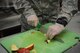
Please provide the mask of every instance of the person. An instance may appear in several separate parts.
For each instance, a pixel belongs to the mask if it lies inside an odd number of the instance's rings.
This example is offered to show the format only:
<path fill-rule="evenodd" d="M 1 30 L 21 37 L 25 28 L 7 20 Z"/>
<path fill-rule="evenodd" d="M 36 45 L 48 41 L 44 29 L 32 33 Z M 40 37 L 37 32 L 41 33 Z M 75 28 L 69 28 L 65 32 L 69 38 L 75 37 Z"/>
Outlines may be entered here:
<path fill-rule="evenodd" d="M 21 15 L 21 19 L 20 19 L 22 31 L 30 30 L 29 29 L 30 27 L 35 26 L 36 27 L 38 25 L 39 21 L 40 20 L 38 19 L 43 20 L 42 24 L 43 22 L 47 23 L 49 21 L 46 22 L 45 21 L 48 20 L 49 20 L 50 21 L 52 20 L 53 22 L 52 18 L 53 19 L 55 19 L 55 24 L 50 26 L 49 27 L 47 32 L 46 35 L 47 38 L 50 39 L 54 38 L 54 37 L 65 29 L 65 27 L 69 22 L 73 16 L 77 13 L 78 9 L 77 4 L 78 0 L 4 0 L 8 2 L 5 2 L 7 6 L 6 5 L 7 8 L 12 7 L 14 7 L 10 9 L 15 9 L 14 12 L 16 13 L 20 13 Z M 46 19 L 47 17 L 48 19 Z M 49 19 L 51 19 L 50 20 Z"/>
<path fill-rule="evenodd" d="M 44 0 L 32 0 L 30 1 L 29 1 L 31 5 L 31 8 L 27 10 L 27 16 L 26 16 L 28 24 L 35 26 L 37 26 L 38 22 L 39 22 L 39 16 L 42 16 L 40 18 L 43 17 L 44 18 L 45 17 L 50 19 L 51 18 L 57 18 L 54 25 L 49 26 L 48 30 L 46 34 L 46 35 L 48 39 L 52 39 L 52 38 L 56 36 L 54 35 L 56 35 L 63 31 L 65 27 L 71 19 L 77 12 L 78 11 L 77 6 L 77 0 L 61 0 L 63 1 L 59 0 L 46 0 L 48 1 Z M 45 21 L 46 21 L 45 19 L 42 23 Z M 25 26 L 24 28 L 26 28 Z"/>

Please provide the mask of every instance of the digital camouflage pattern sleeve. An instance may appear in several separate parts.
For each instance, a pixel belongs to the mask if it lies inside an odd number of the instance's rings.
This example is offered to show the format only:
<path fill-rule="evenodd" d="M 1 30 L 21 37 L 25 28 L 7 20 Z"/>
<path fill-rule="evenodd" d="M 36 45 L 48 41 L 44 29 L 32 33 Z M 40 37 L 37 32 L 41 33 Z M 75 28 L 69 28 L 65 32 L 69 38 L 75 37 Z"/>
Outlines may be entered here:
<path fill-rule="evenodd" d="M 78 0 L 62 0 L 62 4 L 61 11 L 58 16 L 58 18 L 56 22 L 65 26 L 68 24 L 68 23 L 77 12 L 78 10 Z"/>
<path fill-rule="evenodd" d="M 15 9 L 22 9 L 20 8 L 24 9 L 23 11 L 23 15 L 24 14 L 26 18 L 31 15 L 36 15 L 33 9 L 30 4 L 27 0 L 16 0 L 14 1 L 13 1 L 15 5 L 14 4 Z"/>
<path fill-rule="evenodd" d="M 44 3 L 44 1 L 41 0 L 38 1 L 39 6 L 41 7 L 41 9 L 44 13 L 47 13 L 47 11 L 49 11 L 48 13 L 50 14 L 51 12 L 53 12 L 53 14 L 56 14 L 57 13 L 58 14 L 58 18 L 57 18 L 56 23 L 58 23 L 63 25 L 66 26 L 68 23 L 77 12 L 78 10 L 78 7 L 77 8 L 78 0 L 62 0 L 62 7 L 61 7 L 61 11 L 57 12 L 59 9 L 58 8 L 59 8 L 59 4 L 58 1 L 60 2 L 61 0 L 57 0 L 55 1 L 55 0 L 53 0 L 52 4 L 49 4 L 47 1 Z M 27 0 L 16 0 L 14 1 L 15 4 L 14 6 L 15 7 L 15 9 L 18 9 L 18 8 L 24 8 L 25 9 L 23 13 L 27 19 L 28 16 L 30 16 L 30 15 L 36 15 L 36 13 L 34 12 L 33 8 L 30 6 L 30 3 Z M 45 4 L 46 6 L 43 5 L 42 4 Z M 52 11 L 49 10 L 52 9 Z M 49 2 L 52 1 L 50 0 Z M 56 6 L 55 4 L 57 4 Z M 36 0 L 35 0 L 36 1 Z M 41 2 L 40 2 L 41 1 Z M 37 4 L 36 4 L 37 5 Z M 52 4 L 53 4 L 53 5 Z M 48 6 L 47 5 L 48 5 Z M 47 6 L 47 7 L 46 7 Z M 55 9 L 54 9 L 55 8 Z M 56 12 L 56 13 L 55 12 Z"/>
<path fill-rule="evenodd" d="M 16 0 L 12 1 L 14 2 L 14 7 L 17 11 L 17 9 L 21 9 L 21 11 L 18 10 L 18 12 L 22 15 L 20 17 L 21 29 L 22 32 L 28 30 L 30 27 L 31 29 L 31 27 L 27 25 L 27 17 L 28 17 L 32 15 L 36 15 L 35 11 L 33 9 L 30 4 L 27 0 Z"/>

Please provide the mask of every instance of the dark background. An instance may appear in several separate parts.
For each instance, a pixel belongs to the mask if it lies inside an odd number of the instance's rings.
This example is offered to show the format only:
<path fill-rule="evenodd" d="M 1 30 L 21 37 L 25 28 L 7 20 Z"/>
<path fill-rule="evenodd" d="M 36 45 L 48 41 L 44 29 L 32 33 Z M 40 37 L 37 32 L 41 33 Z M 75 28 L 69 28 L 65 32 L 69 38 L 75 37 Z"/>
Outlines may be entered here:
<path fill-rule="evenodd" d="M 78 0 L 78 9 L 80 12 L 80 0 Z"/>

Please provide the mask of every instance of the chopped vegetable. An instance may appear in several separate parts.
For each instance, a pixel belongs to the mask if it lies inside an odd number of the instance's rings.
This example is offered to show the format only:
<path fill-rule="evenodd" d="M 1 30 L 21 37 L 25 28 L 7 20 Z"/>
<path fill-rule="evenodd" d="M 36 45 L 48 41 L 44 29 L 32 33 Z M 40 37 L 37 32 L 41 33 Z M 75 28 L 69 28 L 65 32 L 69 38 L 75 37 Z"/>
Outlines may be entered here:
<path fill-rule="evenodd" d="M 33 52 L 31 53 L 37 53 L 35 49 L 31 51 Z"/>
<path fill-rule="evenodd" d="M 31 34 L 34 34 L 36 32 L 31 32 Z"/>
<path fill-rule="evenodd" d="M 34 48 L 34 44 L 32 44 L 30 45 L 24 48 L 27 48 L 25 49 L 32 50 Z"/>
<path fill-rule="evenodd" d="M 50 43 L 50 40 L 45 40 L 46 43 Z"/>
<path fill-rule="evenodd" d="M 30 53 L 30 51 L 34 48 L 34 44 L 32 44 L 24 48 L 17 48 L 16 45 L 13 44 L 11 47 L 12 52 L 23 53 Z"/>
<path fill-rule="evenodd" d="M 16 52 L 19 53 L 30 53 L 30 50 L 29 50 L 25 48 L 21 48 Z"/>
<path fill-rule="evenodd" d="M 17 51 L 18 49 L 16 45 L 14 43 L 11 47 L 12 52 L 13 51 Z"/>

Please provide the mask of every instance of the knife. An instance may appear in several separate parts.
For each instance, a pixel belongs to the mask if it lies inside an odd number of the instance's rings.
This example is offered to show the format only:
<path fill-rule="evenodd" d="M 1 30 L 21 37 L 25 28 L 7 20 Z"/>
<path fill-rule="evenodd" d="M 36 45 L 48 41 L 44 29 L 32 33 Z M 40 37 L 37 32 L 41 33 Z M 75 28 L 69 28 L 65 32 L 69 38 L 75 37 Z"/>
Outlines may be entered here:
<path fill-rule="evenodd" d="M 64 42 L 61 38 L 55 38 L 53 39 L 61 43 L 65 43 Z"/>

